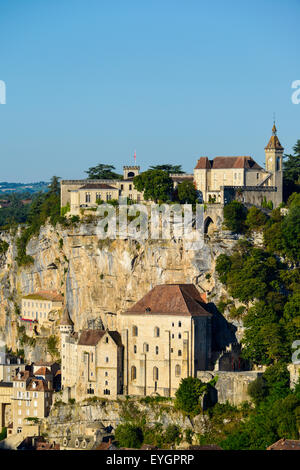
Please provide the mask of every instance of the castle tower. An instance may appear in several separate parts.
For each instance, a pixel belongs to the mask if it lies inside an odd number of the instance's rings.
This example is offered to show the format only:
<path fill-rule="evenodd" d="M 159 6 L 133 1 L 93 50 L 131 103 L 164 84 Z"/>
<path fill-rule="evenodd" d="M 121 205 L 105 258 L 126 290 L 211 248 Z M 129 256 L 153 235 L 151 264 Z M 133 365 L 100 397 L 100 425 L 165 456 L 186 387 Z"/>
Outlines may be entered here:
<path fill-rule="evenodd" d="M 61 334 L 69 334 L 73 332 L 74 325 L 71 319 L 70 318 L 67 307 L 65 307 L 63 311 L 63 314 L 59 324 L 59 329 Z"/>
<path fill-rule="evenodd" d="M 281 145 L 277 135 L 277 130 L 274 122 L 272 130 L 272 135 L 265 149 L 266 170 L 272 174 L 271 178 L 269 180 L 269 185 L 277 187 L 276 198 L 276 208 L 282 201 L 283 179 L 283 166 L 282 168 L 283 153 L 284 149 Z"/>
<path fill-rule="evenodd" d="M 123 176 L 124 180 L 130 179 L 138 175 L 140 170 L 140 166 L 123 166 Z"/>

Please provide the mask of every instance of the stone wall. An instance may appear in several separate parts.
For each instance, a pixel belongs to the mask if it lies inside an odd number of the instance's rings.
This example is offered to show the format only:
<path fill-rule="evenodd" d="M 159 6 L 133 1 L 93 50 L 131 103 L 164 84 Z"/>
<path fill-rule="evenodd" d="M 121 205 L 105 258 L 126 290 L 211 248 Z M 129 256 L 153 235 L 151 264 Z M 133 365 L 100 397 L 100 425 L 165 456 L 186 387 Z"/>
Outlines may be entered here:
<path fill-rule="evenodd" d="M 224 403 L 228 402 L 233 405 L 238 405 L 245 401 L 250 401 L 251 399 L 247 392 L 248 385 L 258 377 L 262 375 L 262 372 L 252 371 L 233 372 L 221 371 L 197 371 L 197 377 L 204 382 L 208 382 L 217 376 L 218 378 L 215 388 L 216 390 L 215 401 L 219 403 Z"/>

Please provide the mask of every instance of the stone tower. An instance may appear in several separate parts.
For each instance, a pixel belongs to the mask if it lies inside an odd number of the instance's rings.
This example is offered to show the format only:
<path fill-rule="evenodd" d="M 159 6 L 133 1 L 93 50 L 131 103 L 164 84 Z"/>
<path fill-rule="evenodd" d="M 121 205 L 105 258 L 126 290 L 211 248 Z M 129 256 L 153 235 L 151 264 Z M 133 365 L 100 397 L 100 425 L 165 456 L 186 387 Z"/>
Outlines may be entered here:
<path fill-rule="evenodd" d="M 61 334 L 69 334 L 73 332 L 74 325 L 71 319 L 70 318 L 67 307 L 65 307 L 63 313 L 62 317 L 59 324 L 59 329 Z"/>
<path fill-rule="evenodd" d="M 140 166 L 123 166 L 123 176 L 124 180 L 130 179 L 138 175 L 140 170 Z"/>
<path fill-rule="evenodd" d="M 276 208 L 282 202 L 283 180 L 283 169 L 282 165 L 283 161 L 283 153 L 284 149 L 281 145 L 277 135 L 277 130 L 274 122 L 272 130 L 272 135 L 265 149 L 266 170 L 272 174 L 268 181 L 269 186 L 275 186 L 277 189 L 275 198 L 276 204 Z"/>

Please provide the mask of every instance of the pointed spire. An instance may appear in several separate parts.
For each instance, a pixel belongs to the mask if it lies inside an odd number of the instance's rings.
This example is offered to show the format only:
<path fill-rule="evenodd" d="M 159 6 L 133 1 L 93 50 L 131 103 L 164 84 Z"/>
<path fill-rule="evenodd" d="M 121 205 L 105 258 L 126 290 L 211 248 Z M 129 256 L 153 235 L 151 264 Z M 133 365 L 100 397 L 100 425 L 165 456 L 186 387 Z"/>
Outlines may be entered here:
<path fill-rule="evenodd" d="M 62 326 L 73 326 L 73 323 L 69 315 L 69 313 L 67 307 L 65 307 L 63 311 L 63 314 L 60 321 L 59 325 Z"/>
<path fill-rule="evenodd" d="M 265 149 L 272 149 L 283 150 L 283 149 L 277 136 L 277 129 L 275 123 L 275 119 L 273 124 L 272 131 L 272 135 Z"/>

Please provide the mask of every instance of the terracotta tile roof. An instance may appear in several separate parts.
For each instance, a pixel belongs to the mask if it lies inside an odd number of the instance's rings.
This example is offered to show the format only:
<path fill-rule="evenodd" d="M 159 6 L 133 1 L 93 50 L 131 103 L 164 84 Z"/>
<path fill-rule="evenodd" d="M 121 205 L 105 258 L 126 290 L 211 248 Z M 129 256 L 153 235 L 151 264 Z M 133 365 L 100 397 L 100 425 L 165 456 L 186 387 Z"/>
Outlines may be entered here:
<path fill-rule="evenodd" d="M 63 302 L 64 298 L 61 294 L 58 293 L 53 291 L 44 290 L 40 290 L 35 293 L 29 294 L 25 296 L 21 297 L 24 299 L 41 300 L 45 300 Z"/>
<path fill-rule="evenodd" d="M 300 450 L 300 440 L 296 440 L 286 439 L 283 438 L 274 443 L 267 448 L 267 450 Z"/>
<path fill-rule="evenodd" d="M 117 449 L 116 445 L 111 442 L 111 438 L 108 442 L 102 442 L 97 446 L 95 450 L 117 450 Z"/>
<path fill-rule="evenodd" d="M 211 167 L 211 163 L 208 157 L 200 157 L 196 165 L 195 169 L 210 169 Z"/>
<path fill-rule="evenodd" d="M 118 188 L 112 186 L 105 183 L 87 183 L 87 184 L 79 188 L 79 190 L 92 189 L 105 189 L 118 190 Z"/>
<path fill-rule="evenodd" d="M 26 380 L 31 376 L 30 371 L 26 370 L 24 371 L 19 371 L 16 376 L 15 376 L 13 380 L 16 381 L 16 380 L 18 381 L 22 381 Z M 19 377 L 20 375 L 20 379 Z"/>
<path fill-rule="evenodd" d="M 212 316 L 204 307 L 203 301 L 196 287 L 192 284 L 165 284 L 161 285 L 157 285 L 140 300 L 128 310 L 121 313 L 126 314 L 142 314 L 146 315 L 161 314 L 175 315 L 194 316 Z"/>
<path fill-rule="evenodd" d="M 51 371 L 46 367 L 40 367 L 35 373 L 35 375 L 43 375 L 43 376 L 47 375 L 51 375 Z"/>
<path fill-rule="evenodd" d="M 26 388 L 27 391 L 49 391 L 52 389 L 50 389 L 45 381 L 40 379 L 34 378 L 32 378 L 28 384 Z M 35 383 L 35 387 L 34 385 Z"/>
<path fill-rule="evenodd" d="M 250 156 L 218 156 L 211 160 L 206 157 L 201 157 L 198 161 L 195 169 L 226 169 L 237 168 L 253 169 L 257 170 L 263 168 L 255 162 Z"/>
<path fill-rule="evenodd" d="M 78 345 L 80 345 L 95 346 L 103 336 L 106 332 L 103 330 L 85 330 L 83 332 L 82 330 L 78 343 Z"/>

